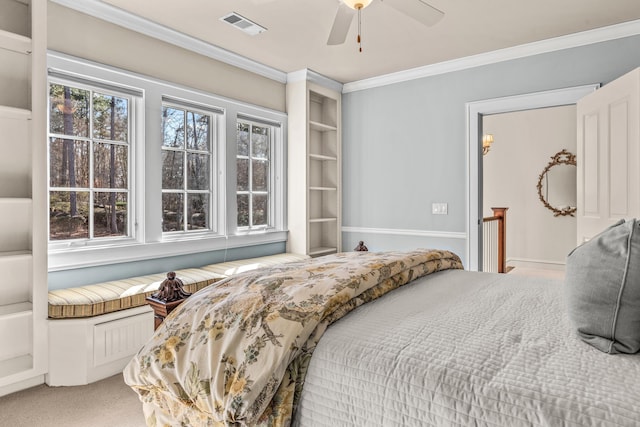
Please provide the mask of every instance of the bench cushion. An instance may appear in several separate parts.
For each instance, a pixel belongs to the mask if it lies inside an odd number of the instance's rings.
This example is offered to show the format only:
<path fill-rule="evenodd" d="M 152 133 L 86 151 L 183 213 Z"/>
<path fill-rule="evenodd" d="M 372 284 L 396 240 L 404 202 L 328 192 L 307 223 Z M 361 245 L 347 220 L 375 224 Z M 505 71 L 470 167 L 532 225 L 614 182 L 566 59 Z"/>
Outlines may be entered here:
<path fill-rule="evenodd" d="M 71 288 L 49 291 L 48 296 L 48 312 L 49 318 L 55 319 L 88 317 L 100 315 L 143 305 L 147 302 L 145 298 L 158 290 L 159 286 L 166 277 L 166 272 Z M 291 254 L 281 254 L 214 264 L 196 268 L 176 270 L 176 276 L 183 281 L 185 291 L 193 293 L 215 282 L 240 272 L 287 262 L 299 261 L 310 257 L 305 255 Z"/>

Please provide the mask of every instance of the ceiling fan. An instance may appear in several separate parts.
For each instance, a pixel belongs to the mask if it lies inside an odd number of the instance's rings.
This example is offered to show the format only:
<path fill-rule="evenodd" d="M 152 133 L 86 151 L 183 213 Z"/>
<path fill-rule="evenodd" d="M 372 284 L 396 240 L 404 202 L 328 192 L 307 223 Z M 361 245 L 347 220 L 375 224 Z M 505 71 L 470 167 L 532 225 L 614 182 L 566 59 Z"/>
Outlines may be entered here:
<path fill-rule="evenodd" d="M 344 43 L 352 21 L 357 11 L 359 17 L 358 22 L 359 26 L 358 31 L 358 42 L 360 45 L 360 12 L 370 4 L 373 0 L 340 0 L 333 24 L 327 43 L 329 45 L 338 45 Z M 378 0 L 389 6 L 427 26 L 431 26 L 438 22 L 444 15 L 445 13 L 421 0 Z"/>

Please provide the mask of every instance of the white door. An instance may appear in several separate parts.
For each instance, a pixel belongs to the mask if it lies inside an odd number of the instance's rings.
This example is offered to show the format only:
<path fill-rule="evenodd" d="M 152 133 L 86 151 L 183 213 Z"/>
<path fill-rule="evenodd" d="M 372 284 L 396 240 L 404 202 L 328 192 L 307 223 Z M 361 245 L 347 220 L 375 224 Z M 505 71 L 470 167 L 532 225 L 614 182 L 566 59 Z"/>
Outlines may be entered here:
<path fill-rule="evenodd" d="M 640 67 L 579 100 L 577 106 L 577 243 L 581 244 L 620 219 L 640 217 Z"/>

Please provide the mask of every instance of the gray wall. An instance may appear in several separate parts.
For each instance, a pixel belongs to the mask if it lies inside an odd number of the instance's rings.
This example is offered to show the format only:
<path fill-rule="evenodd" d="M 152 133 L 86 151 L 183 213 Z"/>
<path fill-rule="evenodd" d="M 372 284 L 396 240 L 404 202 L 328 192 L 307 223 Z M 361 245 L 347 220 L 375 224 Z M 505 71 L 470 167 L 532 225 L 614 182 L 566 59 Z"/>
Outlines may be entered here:
<path fill-rule="evenodd" d="M 343 226 L 351 227 L 412 230 L 442 232 L 466 232 L 466 127 L 465 106 L 467 102 L 595 83 L 605 84 L 640 65 L 640 35 L 622 39 L 549 53 L 348 93 L 343 96 Z M 464 259 L 465 243 L 463 239 L 437 239 L 417 236 L 413 239 L 387 234 L 344 232 L 343 237 L 343 250 L 351 250 L 359 240 L 364 240 L 370 250 L 405 249 L 419 247 L 440 247 L 453 250 Z M 448 202 L 448 215 L 431 215 L 432 202 Z"/>

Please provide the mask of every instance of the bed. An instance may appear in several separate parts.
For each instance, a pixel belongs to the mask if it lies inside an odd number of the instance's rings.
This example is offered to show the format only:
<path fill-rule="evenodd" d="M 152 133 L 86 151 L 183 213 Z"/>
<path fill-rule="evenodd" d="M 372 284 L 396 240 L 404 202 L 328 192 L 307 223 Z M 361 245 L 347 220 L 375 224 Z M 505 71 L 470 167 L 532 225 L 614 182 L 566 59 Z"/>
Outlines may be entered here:
<path fill-rule="evenodd" d="M 140 396 L 148 425 L 393 426 L 640 426 L 640 354 L 606 354 L 578 339 L 567 318 L 561 281 L 465 271 L 456 255 L 446 251 L 413 251 L 406 253 L 345 253 L 241 275 L 194 295 L 171 315 L 125 369 L 125 380 Z M 296 283 L 294 292 L 287 286 Z"/>

